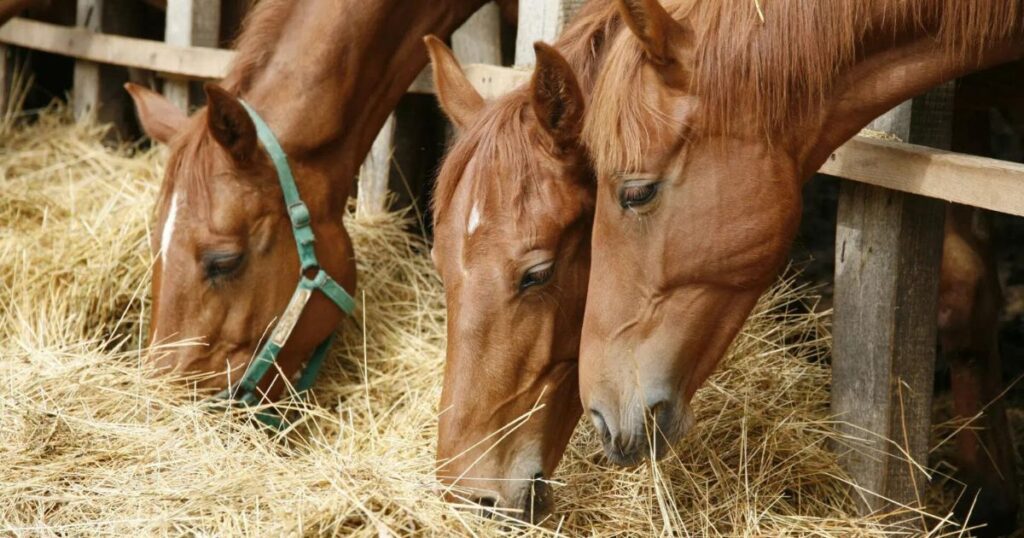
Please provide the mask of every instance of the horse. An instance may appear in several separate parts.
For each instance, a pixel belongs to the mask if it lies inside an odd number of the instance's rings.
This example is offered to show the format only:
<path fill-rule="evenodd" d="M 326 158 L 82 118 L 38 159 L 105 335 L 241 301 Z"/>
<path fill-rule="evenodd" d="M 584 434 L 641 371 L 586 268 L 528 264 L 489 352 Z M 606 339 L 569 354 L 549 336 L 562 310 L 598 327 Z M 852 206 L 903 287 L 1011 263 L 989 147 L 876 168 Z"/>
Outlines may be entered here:
<path fill-rule="evenodd" d="M 530 83 L 487 104 L 469 83 L 450 51 L 436 39 L 427 39 L 440 104 L 457 129 L 457 135 L 441 167 L 433 198 L 435 236 L 432 256 L 446 289 L 448 341 L 437 449 L 438 478 L 452 491 L 482 507 L 483 513 L 536 522 L 550 512 L 553 498 L 546 480 L 552 476 L 581 414 L 576 365 L 590 263 L 590 233 L 594 203 L 594 177 L 580 140 L 583 112 L 604 48 L 605 38 L 617 24 L 614 5 L 598 0 L 587 3 L 552 48 L 539 42 L 535 46 L 537 61 Z"/>
<path fill-rule="evenodd" d="M 689 0 L 616 0 L 626 27 L 609 46 L 585 117 L 583 137 L 593 160 L 598 182 L 592 242 L 592 266 L 581 342 L 579 372 L 582 403 L 603 440 L 606 457 L 622 466 L 665 455 L 694 423 L 690 401 L 726 352 L 757 300 L 784 265 L 800 218 L 801 187 L 837 148 L 873 119 L 901 102 L 947 80 L 1018 58 L 1024 53 L 1024 1 L 870 0 L 859 2 L 813 2 L 778 0 L 765 12 L 749 0 L 711 1 Z M 963 215 L 950 221 L 940 318 L 945 336 L 984 317 L 980 290 L 988 284 L 978 270 L 980 245 L 964 239 Z M 1016 497 L 1012 477 L 987 483 L 979 505 L 1011 519 Z M 978 390 L 989 384 L 975 368 L 963 381 Z M 976 395 L 957 406 L 959 411 L 979 407 Z M 965 268 L 976 273 L 959 280 Z"/>
<path fill-rule="evenodd" d="M 309 2 L 267 0 L 259 3 L 247 18 L 236 45 L 238 53 L 227 77 L 219 84 L 206 84 L 207 105 L 189 116 L 160 95 L 141 86 L 127 84 L 144 130 L 154 141 L 170 145 L 170 156 L 155 210 L 157 221 L 150 238 L 154 254 L 149 341 L 155 345 L 179 340 L 193 345 L 163 346 L 151 359 L 161 369 L 204 376 L 197 386 L 221 390 L 243 376 L 269 328 L 281 317 L 292 330 L 277 343 L 276 375 L 263 377 L 250 393 L 272 400 L 279 397 L 303 364 L 337 326 L 343 314 L 326 293 L 294 294 L 308 303 L 287 309 L 300 278 L 315 280 L 320 269 L 343 289 L 335 295 L 354 294 L 356 279 L 352 242 L 341 221 L 355 174 L 384 121 L 427 61 L 419 39 L 429 33 L 448 35 L 486 1 L 482 0 L 442 0 L 439 4 L 397 1 L 313 0 Z M 259 116 L 283 149 L 306 208 L 286 207 L 275 163 L 255 121 Z M 295 238 L 299 224 L 315 240 L 316 268 L 306 263 L 313 248 L 303 238 L 302 272 Z"/>

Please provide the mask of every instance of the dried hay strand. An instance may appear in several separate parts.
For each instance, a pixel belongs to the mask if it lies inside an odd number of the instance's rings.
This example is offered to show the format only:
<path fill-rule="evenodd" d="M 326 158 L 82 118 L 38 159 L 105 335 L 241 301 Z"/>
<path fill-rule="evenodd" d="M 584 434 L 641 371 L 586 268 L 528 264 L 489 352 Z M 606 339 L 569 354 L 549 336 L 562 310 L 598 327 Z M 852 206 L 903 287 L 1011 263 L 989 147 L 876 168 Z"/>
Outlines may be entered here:
<path fill-rule="evenodd" d="M 445 337 L 443 290 L 433 270 L 422 239 L 405 231 L 408 219 L 400 214 L 346 218 L 356 244 L 360 271 L 359 312 L 346 325 L 310 402 L 304 404 L 301 422 L 281 435 L 272 435 L 243 419 L 246 411 L 214 412 L 184 384 L 149 373 L 140 348 L 147 305 L 150 213 L 161 176 L 161 151 L 101 145 L 103 127 L 70 121 L 67 109 L 56 105 L 33 120 L 10 123 L 0 137 L 0 278 L 0 535 L 302 535 L 333 533 L 363 536 L 520 534 L 436 496 L 433 459 Z M 722 367 L 694 400 L 698 424 L 667 460 L 628 471 L 605 464 L 591 426 L 581 425 L 556 476 L 557 513 L 542 525 L 524 530 L 530 535 L 863 536 L 909 535 L 920 514 L 910 512 L 898 522 L 855 516 L 853 492 L 829 447 L 837 438 L 828 420 L 828 316 L 795 306 L 815 299 L 788 278 L 765 296 Z M 957 529 L 932 517 L 937 536 Z"/>

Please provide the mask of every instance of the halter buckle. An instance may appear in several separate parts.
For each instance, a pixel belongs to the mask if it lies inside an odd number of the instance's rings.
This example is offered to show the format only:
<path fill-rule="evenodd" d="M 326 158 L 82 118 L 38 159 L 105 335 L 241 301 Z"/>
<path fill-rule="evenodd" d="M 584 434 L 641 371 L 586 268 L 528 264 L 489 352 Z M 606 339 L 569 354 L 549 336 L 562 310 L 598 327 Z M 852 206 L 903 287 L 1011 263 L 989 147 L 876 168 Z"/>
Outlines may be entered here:
<path fill-rule="evenodd" d="M 304 228 L 310 226 L 310 213 L 305 203 L 300 200 L 288 206 L 288 212 L 294 228 Z"/>

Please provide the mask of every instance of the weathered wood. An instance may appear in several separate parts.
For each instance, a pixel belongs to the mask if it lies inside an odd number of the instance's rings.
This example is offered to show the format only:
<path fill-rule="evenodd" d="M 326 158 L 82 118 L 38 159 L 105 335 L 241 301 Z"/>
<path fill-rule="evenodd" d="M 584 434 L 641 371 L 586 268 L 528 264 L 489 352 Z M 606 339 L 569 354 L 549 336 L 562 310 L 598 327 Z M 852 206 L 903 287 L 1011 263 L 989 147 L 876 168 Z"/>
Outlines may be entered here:
<path fill-rule="evenodd" d="M 217 47 L 219 39 L 221 4 L 220 0 L 168 0 L 166 13 L 165 42 L 172 45 L 187 46 Z M 180 108 L 187 111 L 200 102 L 199 93 L 192 90 L 192 85 L 187 78 L 170 78 L 164 82 L 163 94 Z"/>
<path fill-rule="evenodd" d="M 215 80 L 225 77 L 235 56 L 235 51 L 202 47 L 186 47 L 170 45 L 156 41 L 92 32 L 82 28 L 73 28 L 15 17 L 0 29 L 0 43 L 53 53 L 93 62 L 152 70 L 162 74 L 204 80 Z M 463 66 L 468 78 L 485 98 L 493 98 L 503 94 L 528 80 L 531 73 L 527 70 L 490 65 L 474 64 Z M 425 69 L 414 81 L 408 90 L 413 93 L 433 93 L 434 89 L 429 69 Z"/>
<path fill-rule="evenodd" d="M 929 477 L 920 471 L 927 463 L 935 351 L 939 268 L 941 260 L 945 206 L 941 201 L 853 182 L 842 182 L 837 220 L 832 408 L 850 445 L 840 460 L 860 489 L 863 511 L 889 510 L 901 505 L 919 505 Z M 903 105 L 885 119 L 884 128 L 909 140 L 949 146 L 951 90 L 941 89 L 921 102 Z"/>
<path fill-rule="evenodd" d="M 518 12 L 519 16 L 515 58 L 515 63 L 518 67 L 535 64 L 535 57 L 533 47 L 534 42 L 539 41 L 552 42 L 559 35 L 566 24 L 586 0 L 520 0 Z"/>
<path fill-rule="evenodd" d="M 1024 165 L 1016 163 L 955 153 L 914 145 L 858 137 L 848 142 L 836 151 L 819 172 L 873 185 L 1024 217 Z"/>
<path fill-rule="evenodd" d="M 500 66 L 502 62 L 501 49 L 501 14 L 498 5 L 493 1 L 483 6 L 452 34 L 452 49 L 460 63 L 464 65 L 473 64 L 487 64 Z"/>
<path fill-rule="evenodd" d="M 198 79 L 212 80 L 224 78 L 235 55 L 234 51 L 201 47 L 179 47 L 156 41 L 99 33 L 83 28 L 73 28 L 20 18 L 16 18 L 0 28 L 0 42 L 27 48 L 49 52 L 88 61 L 75 63 L 98 63 L 153 70 L 160 73 Z"/>

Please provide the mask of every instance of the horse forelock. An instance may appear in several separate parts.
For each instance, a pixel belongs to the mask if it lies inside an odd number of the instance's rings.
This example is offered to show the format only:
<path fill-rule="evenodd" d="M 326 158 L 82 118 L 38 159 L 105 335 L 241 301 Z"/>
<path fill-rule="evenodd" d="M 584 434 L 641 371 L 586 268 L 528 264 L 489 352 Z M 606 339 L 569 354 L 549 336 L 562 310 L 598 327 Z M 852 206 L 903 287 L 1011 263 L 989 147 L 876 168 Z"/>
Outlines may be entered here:
<path fill-rule="evenodd" d="M 500 207 L 511 208 L 521 215 L 528 201 L 529 194 L 537 190 L 536 182 L 543 178 L 543 169 L 540 164 L 538 152 L 551 155 L 551 141 L 542 136 L 534 119 L 527 89 L 521 88 L 490 104 L 481 117 L 456 138 L 439 173 L 434 195 L 434 216 L 436 224 L 447 218 L 457 189 L 466 181 L 474 181 L 469 187 L 471 198 L 485 214 L 488 208 Z M 471 179 L 466 177 L 470 161 L 475 158 L 476 170 Z"/>
<path fill-rule="evenodd" d="M 739 129 L 769 137 L 800 120 L 828 97 L 840 73 L 863 53 L 866 40 L 883 36 L 896 40 L 932 36 L 948 48 L 951 55 L 979 53 L 985 43 L 1017 36 L 1024 31 L 1024 0 L 852 0 L 823 2 L 784 0 L 756 4 L 750 0 L 662 0 L 665 7 L 676 20 L 686 20 L 693 27 L 697 42 L 690 91 L 704 105 L 699 132 L 727 133 Z M 639 166 L 651 142 L 651 131 L 666 120 L 654 104 L 645 100 L 643 72 L 647 61 L 640 42 L 627 28 L 619 29 L 595 84 L 594 100 L 601 104 L 588 114 L 584 137 L 602 170 L 626 170 Z M 899 28 L 913 28 L 913 35 L 897 35 Z M 759 6 L 763 8 L 764 20 L 759 13 Z"/>
<path fill-rule="evenodd" d="M 534 151 L 552 152 L 551 141 L 539 132 L 539 126 L 530 108 L 530 85 L 524 85 L 490 104 L 480 119 L 455 139 L 440 169 L 433 199 L 435 222 L 439 221 L 449 209 L 457 188 L 461 185 L 469 162 L 476 156 L 486 169 L 497 174 L 482 174 L 472 187 L 474 200 L 484 201 L 493 196 L 496 203 L 509 203 L 521 215 L 525 209 L 531 192 L 537 192 L 536 182 L 544 173 Z M 613 35 L 621 24 L 614 2 L 591 0 L 584 5 L 554 45 L 573 68 L 585 96 L 589 96 L 607 45 L 608 36 Z"/>
<path fill-rule="evenodd" d="M 206 109 L 202 109 L 190 119 L 184 131 L 177 136 L 171 145 L 165 176 L 158 199 L 157 208 L 166 208 L 177 193 L 179 204 L 186 203 L 192 208 L 205 213 L 209 211 L 210 184 L 215 162 L 216 143 L 208 131 L 206 117 Z"/>

